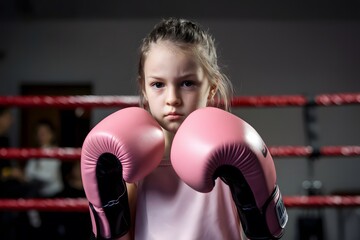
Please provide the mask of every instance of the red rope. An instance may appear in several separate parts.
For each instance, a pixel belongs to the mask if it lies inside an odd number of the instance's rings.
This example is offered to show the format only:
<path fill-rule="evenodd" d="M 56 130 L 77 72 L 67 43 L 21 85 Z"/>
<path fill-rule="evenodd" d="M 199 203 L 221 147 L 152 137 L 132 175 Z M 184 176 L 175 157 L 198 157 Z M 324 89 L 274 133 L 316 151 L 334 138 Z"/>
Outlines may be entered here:
<path fill-rule="evenodd" d="M 0 105 L 24 107 L 46 107 L 69 108 L 83 107 L 83 108 L 106 107 L 121 107 L 119 108 L 134 106 L 139 106 L 139 96 L 101 96 L 89 95 L 87 96 L 0 96 Z M 333 94 L 324 94 L 316 95 L 313 100 L 301 95 L 255 96 L 240 96 L 232 98 L 232 103 L 233 107 L 273 107 L 296 106 L 303 106 L 307 104 L 313 104 L 323 106 L 337 105 L 356 104 L 360 104 L 360 93 L 337 93 Z"/>
<path fill-rule="evenodd" d="M 79 212 L 88 212 L 88 203 L 87 199 L 83 198 L 58 198 L 56 199 L 0 199 L 0 210 L 15 211 L 24 211 L 34 209 L 41 211 L 56 211 Z M 335 196 L 283 196 L 284 203 L 287 208 L 326 208 L 330 207 L 334 208 L 351 207 L 360 207 L 360 196 Z"/>
<path fill-rule="evenodd" d="M 23 211 L 26 210 L 34 209 L 42 211 L 59 211 L 80 212 L 84 212 L 88 211 L 88 203 L 87 199 L 83 198 L 65 198 L 63 199 L 60 198 L 56 199 L 0 199 L 0 209 L 12 211 L 13 210 Z"/>
<path fill-rule="evenodd" d="M 0 148 L 0 158 L 11 159 L 17 159 L 22 160 L 20 159 L 39 158 L 56 158 L 64 160 L 79 160 L 81 156 L 81 149 L 79 148 L 49 148 L 45 149 L 37 148 Z"/>
<path fill-rule="evenodd" d="M 360 146 L 325 146 L 327 147 L 322 147 L 320 150 L 320 154 L 324 156 L 356 156 L 360 155 Z"/>
<path fill-rule="evenodd" d="M 269 150 L 273 157 L 308 157 L 314 154 L 319 154 L 319 156 L 326 156 L 330 157 L 335 156 L 344 156 L 348 157 L 360 155 L 360 146 L 325 146 L 320 148 L 318 153 L 312 147 L 306 146 L 279 146 L 275 147 L 269 147 Z M 79 160 L 81 156 L 81 148 L 53 148 L 49 149 L 31 148 L 0 148 L 0 158 L 7 159 L 14 159 L 25 160 L 31 158 L 56 158 L 66 160 Z"/>
<path fill-rule="evenodd" d="M 284 196 L 283 199 L 286 206 L 290 208 L 299 207 L 313 208 L 316 207 L 359 207 L 360 205 L 360 196 Z"/>
<path fill-rule="evenodd" d="M 303 96 L 299 95 L 285 95 L 283 96 L 248 96 L 234 97 L 231 102 L 232 106 L 237 107 L 243 106 L 250 107 L 250 106 L 257 107 L 265 107 L 274 106 L 278 107 L 289 106 L 303 106 L 307 103 L 307 99 Z"/>
<path fill-rule="evenodd" d="M 280 146 L 276 147 L 269 147 L 269 150 L 273 157 L 308 157 L 312 155 L 327 156 L 327 157 L 340 156 L 347 156 L 345 157 L 354 156 L 359 156 L 360 154 L 360 146 L 324 146 L 317 150 L 309 146 Z"/>
<path fill-rule="evenodd" d="M 47 107 L 68 108 L 72 108 L 81 107 L 85 108 L 102 107 L 122 107 L 139 106 L 139 96 L 88 96 L 0 96 L 0 105 L 10 106 L 25 107 Z"/>
<path fill-rule="evenodd" d="M 325 106 L 332 105 L 340 105 L 351 104 L 360 103 L 360 94 L 358 93 L 340 93 L 336 94 L 322 94 L 315 97 L 315 100 L 316 104 Z"/>

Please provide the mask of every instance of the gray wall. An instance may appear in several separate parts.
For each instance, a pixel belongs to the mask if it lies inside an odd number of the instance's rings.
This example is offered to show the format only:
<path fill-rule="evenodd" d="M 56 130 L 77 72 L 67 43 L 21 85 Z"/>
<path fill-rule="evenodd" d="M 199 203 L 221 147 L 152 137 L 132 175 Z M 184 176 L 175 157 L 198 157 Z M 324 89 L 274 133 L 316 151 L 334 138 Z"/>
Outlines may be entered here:
<path fill-rule="evenodd" d="M 258 95 L 303 94 L 311 96 L 323 93 L 360 92 L 360 21 L 322 20 L 302 20 L 286 21 L 219 19 L 199 19 L 201 24 L 210 29 L 217 41 L 221 64 L 234 84 L 237 95 Z M 96 95 L 136 95 L 135 79 L 137 55 L 137 48 L 142 38 L 159 19 L 147 19 L 89 20 L 7 21 L 0 22 L 0 49 L 5 50 L 6 56 L 0 63 L 0 95 L 18 95 L 20 84 L 35 81 L 40 82 L 73 83 L 92 82 Z M 267 145 L 306 145 L 302 109 L 297 107 L 285 107 L 283 108 L 234 108 L 234 112 L 253 125 L 263 137 Z M 359 106 L 321 107 L 317 108 L 320 140 L 320 145 L 359 145 L 360 115 Z M 323 182 L 323 193 L 329 194 L 337 190 L 360 190 L 358 173 L 360 169 L 360 157 L 321 158 L 314 162 L 314 178 Z M 283 195 L 299 195 L 305 193 L 302 187 L 302 182 L 313 177 L 309 175 L 308 162 L 306 158 L 279 158 L 274 160 L 277 168 L 278 181 Z M 338 211 L 329 207 L 323 212 L 326 223 L 326 239 L 360 239 L 359 208 L 352 208 L 347 211 L 343 220 L 338 218 Z M 284 239 L 296 239 L 296 218 L 308 212 L 301 209 L 288 209 L 290 219 Z M 92 120 L 94 125 L 112 110 L 97 109 L 94 113 Z M 15 145 L 21 135 L 13 128 L 13 136 Z M 345 225 L 346 235 L 341 231 L 340 219 Z"/>

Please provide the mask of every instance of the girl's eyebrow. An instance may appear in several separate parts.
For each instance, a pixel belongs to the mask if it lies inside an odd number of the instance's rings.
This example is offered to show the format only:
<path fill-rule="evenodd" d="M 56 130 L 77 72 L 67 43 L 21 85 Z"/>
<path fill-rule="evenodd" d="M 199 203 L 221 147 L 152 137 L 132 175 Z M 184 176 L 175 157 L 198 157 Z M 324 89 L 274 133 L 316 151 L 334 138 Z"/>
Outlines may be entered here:
<path fill-rule="evenodd" d="M 183 75 L 181 75 L 175 78 L 175 80 L 181 80 L 189 78 L 197 78 L 197 74 L 195 73 L 187 73 Z M 160 80 L 164 80 L 164 78 L 160 76 L 154 75 L 150 75 L 146 77 L 149 79 Z"/>
<path fill-rule="evenodd" d="M 176 77 L 176 80 L 185 80 L 183 79 L 195 80 L 199 78 L 198 72 L 195 70 L 189 70 L 191 71 L 187 71 L 182 74 L 178 74 L 180 75 Z"/>
<path fill-rule="evenodd" d="M 148 78 L 149 78 L 157 80 L 162 80 L 163 78 L 162 77 L 154 76 L 150 75 L 150 76 L 145 77 Z"/>
<path fill-rule="evenodd" d="M 198 75 L 195 73 L 189 73 L 185 74 L 177 78 L 179 79 L 190 78 L 195 77 Z"/>

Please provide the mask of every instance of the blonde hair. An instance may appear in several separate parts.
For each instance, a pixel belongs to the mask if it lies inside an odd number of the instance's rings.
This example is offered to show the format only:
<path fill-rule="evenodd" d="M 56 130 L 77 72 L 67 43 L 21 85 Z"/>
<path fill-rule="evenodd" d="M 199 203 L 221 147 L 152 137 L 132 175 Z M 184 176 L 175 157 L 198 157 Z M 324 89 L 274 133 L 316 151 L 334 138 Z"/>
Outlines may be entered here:
<path fill-rule="evenodd" d="M 144 107 L 145 101 L 143 94 L 144 86 L 144 65 L 147 54 L 150 49 L 150 45 L 159 41 L 170 41 L 183 50 L 190 50 L 196 57 L 208 78 L 211 86 L 216 86 L 213 96 L 216 100 L 211 102 L 212 105 L 226 110 L 230 110 L 231 100 L 233 93 L 233 89 L 232 84 L 226 75 L 222 73 L 217 60 L 217 54 L 214 41 L 211 35 L 207 32 L 198 24 L 189 20 L 178 18 L 170 18 L 168 19 L 164 19 L 154 26 L 153 30 L 144 38 L 140 47 L 140 56 L 138 66 L 138 80 L 140 100 L 140 105 Z"/>

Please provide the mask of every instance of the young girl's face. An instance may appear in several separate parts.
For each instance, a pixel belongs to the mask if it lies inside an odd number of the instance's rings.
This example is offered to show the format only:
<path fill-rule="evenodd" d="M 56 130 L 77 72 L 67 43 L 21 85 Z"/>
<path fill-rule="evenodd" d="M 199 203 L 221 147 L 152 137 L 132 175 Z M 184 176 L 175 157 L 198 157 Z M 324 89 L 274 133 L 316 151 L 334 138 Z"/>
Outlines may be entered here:
<path fill-rule="evenodd" d="M 53 138 L 53 134 L 51 130 L 48 126 L 44 125 L 39 125 L 37 129 L 37 139 L 40 146 L 46 146 L 51 145 Z"/>
<path fill-rule="evenodd" d="M 154 117 L 165 130 L 175 133 L 183 121 L 190 113 L 199 108 L 207 106 L 209 95 L 212 88 L 208 79 L 194 56 L 187 51 L 183 51 L 172 43 L 167 41 L 161 41 L 152 44 L 146 58 L 144 65 L 144 84 L 143 93 L 151 113 Z"/>

